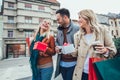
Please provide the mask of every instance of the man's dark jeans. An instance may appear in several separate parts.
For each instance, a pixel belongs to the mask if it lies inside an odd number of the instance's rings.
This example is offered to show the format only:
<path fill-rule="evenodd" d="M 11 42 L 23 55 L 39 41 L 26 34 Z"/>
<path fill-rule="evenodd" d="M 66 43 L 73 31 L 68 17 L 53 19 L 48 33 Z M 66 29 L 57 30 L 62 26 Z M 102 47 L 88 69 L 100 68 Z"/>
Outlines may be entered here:
<path fill-rule="evenodd" d="M 88 74 L 87 74 L 83 72 L 82 75 L 82 80 L 88 80 Z"/>
<path fill-rule="evenodd" d="M 75 66 L 71 67 L 60 67 L 60 71 L 62 75 L 63 80 L 72 80 L 74 70 Z"/>

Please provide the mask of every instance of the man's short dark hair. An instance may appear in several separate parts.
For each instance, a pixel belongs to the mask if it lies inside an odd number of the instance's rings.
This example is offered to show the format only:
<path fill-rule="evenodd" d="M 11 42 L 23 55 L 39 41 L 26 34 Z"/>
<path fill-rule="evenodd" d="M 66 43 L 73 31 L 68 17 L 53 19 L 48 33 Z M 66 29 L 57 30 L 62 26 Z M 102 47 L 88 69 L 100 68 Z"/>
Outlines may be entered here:
<path fill-rule="evenodd" d="M 62 8 L 58 10 L 57 9 L 56 14 L 60 13 L 60 15 L 64 16 L 65 15 L 69 18 L 70 18 L 70 14 L 69 10 L 65 8 Z"/>

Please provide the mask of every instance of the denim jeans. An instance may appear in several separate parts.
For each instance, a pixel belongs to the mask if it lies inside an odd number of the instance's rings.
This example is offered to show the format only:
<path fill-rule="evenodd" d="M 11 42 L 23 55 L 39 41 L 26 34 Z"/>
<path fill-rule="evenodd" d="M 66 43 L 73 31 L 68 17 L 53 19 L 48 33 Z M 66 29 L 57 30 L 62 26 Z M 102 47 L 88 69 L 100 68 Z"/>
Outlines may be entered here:
<path fill-rule="evenodd" d="M 74 70 L 75 66 L 71 67 L 60 67 L 60 71 L 62 75 L 63 80 L 72 80 Z"/>
<path fill-rule="evenodd" d="M 83 72 L 82 75 L 82 80 L 88 80 L 88 74 Z"/>
<path fill-rule="evenodd" d="M 39 73 L 37 78 L 36 79 L 32 78 L 32 80 L 51 80 L 52 75 L 53 71 L 53 65 L 52 67 L 44 68 L 38 68 Z"/>

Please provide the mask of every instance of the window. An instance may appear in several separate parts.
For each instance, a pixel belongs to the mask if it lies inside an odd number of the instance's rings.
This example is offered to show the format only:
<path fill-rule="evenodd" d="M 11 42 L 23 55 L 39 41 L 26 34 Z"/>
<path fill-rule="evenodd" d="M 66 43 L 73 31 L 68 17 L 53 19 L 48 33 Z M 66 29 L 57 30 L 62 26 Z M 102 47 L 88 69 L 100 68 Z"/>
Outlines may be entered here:
<path fill-rule="evenodd" d="M 32 17 L 30 17 L 26 16 L 25 19 L 25 23 L 32 23 Z"/>
<path fill-rule="evenodd" d="M 112 32 L 111 31 L 112 35 L 114 35 L 113 29 Z"/>
<path fill-rule="evenodd" d="M 34 32 L 32 31 L 25 31 L 25 37 L 32 37 Z"/>
<path fill-rule="evenodd" d="M 53 20 L 53 23 L 57 23 L 57 20 Z"/>
<path fill-rule="evenodd" d="M 118 30 L 116 30 L 116 35 L 118 35 Z"/>
<path fill-rule="evenodd" d="M 115 20 L 115 27 L 117 27 L 117 24 Z"/>
<path fill-rule="evenodd" d="M 8 16 L 8 23 L 14 23 L 14 16 Z"/>
<path fill-rule="evenodd" d="M 8 37 L 11 38 L 13 37 L 13 31 L 8 31 Z"/>
<path fill-rule="evenodd" d="M 39 23 L 41 23 L 44 19 L 45 18 L 39 18 Z"/>
<path fill-rule="evenodd" d="M 120 26 L 120 22 L 119 20 L 119 24 Z"/>
<path fill-rule="evenodd" d="M 10 8 L 14 8 L 14 3 L 12 3 L 8 2 L 8 7 Z"/>
<path fill-rule="evenodd" d="M 113 22 L 111 20 L 111 26 L 113 26 Z"/>
<path fill-rule="evenodd" d="M 52 14 L 56 14 L 56 9 L 53 9 L 52 12 Z"/>
<path fill-rule="evenodd" d="M 30 4 L 25 4 L 25 8 L 27 9 L 31 9 L 32 7 L 32 5 Z"/>
<path fill-rule="evenodd" d="M 45 9 L 45 7 L 43 6 L 38 6 L 38 10 L 40 11 L 44 11 Z"/>

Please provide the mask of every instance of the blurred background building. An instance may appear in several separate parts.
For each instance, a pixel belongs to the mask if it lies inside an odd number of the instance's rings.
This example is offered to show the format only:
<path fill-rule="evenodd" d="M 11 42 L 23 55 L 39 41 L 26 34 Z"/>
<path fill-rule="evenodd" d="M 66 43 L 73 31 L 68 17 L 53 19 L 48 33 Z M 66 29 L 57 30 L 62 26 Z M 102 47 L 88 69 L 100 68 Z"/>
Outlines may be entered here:
<path fill-rule="evenodd" d="M 26 43 L 26 38 L 28 38 L 32 36 L 37 28 L 38 28 L 39 23 L 40 23 L 45 19 L 47 19 L 51 21 L 52 25 L 51 32 L 53 33 L 57 30 L 54 30 L 58 27 L 56 26 L 57 24 L 55 18 L 55 14 L 56 10 L 60 8 L 60 3 L 55 0 L 3 0 L 2 8 L 3 14 L 3 26 L 4 24 L 3 31 L 3 58 L 17 57 L 21 56 L 25 56 L 29 55 L 28 52 L 28 47 Z"/>
<path fill-rule="evenodd" d="M 22 56 L 29 56 L 28 44 L 27 46 L 26 40 L 27 38 L 31 38 L 34 33 L 38 27 L 39 24 L 45 19 L 46 19 L 50 20 L 52 25 L 51 32 L 53 34 L 56 36 L 57 28 L 58 25 L 56 20 L 55 13 L 60 7 L 60 3 L 56 0 L 3 0 L 2 3 L 0 15 L 0 59 L 7 58 L 14 58 Z M 113 38 L 119 38 L 120 36 L 120 14 L 110 13 L 106 14 L 108 15 L 102 14 L 97 14 L 97 18 L 100 24 L 107 26 Z M 77 20 L 72 20 L 75 24 L 79 25 L 78 24 Z"/>
<path fill-rule="evenodd" d="M 108 15 L 101 14 L 97 14 L 97 16 L 99 23 L 100 23 L 107 26 L 113 38 L 119 38 L 120 36 L 120 14 L 110 13 L 106 14 Z"/>
<path fill-rule="evenodd" d="M 3 49 L 2 51 L 3 47 L 2 48 L 3 45 L 3 38 L 2 40 L 3 34 L 2 36 L 3 32 L 3 17 L 1 11 L 0 14 L 0 61 L 3 57 L 3 51 L 2 53 Z"/>

